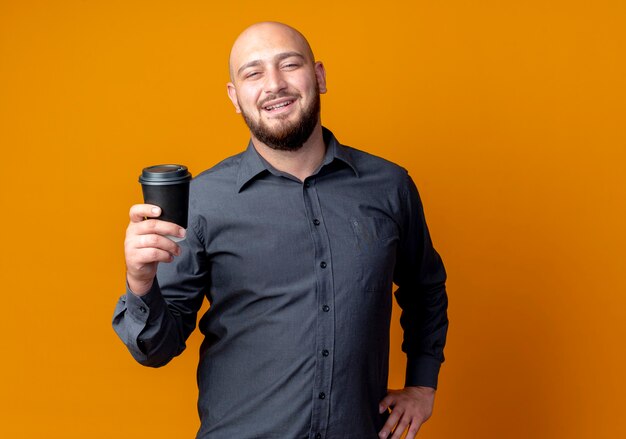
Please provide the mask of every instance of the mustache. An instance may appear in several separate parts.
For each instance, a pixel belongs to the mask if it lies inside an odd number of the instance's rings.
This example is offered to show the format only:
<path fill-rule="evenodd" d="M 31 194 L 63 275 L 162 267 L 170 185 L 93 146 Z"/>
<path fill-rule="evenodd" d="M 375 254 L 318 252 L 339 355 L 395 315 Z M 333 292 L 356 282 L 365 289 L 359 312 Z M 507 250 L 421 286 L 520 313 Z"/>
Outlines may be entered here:
<path fill-rule="evenodd" d="M 262 107 L 266 106 L 267 103 L 277 99 L 285 98 L 289 98 L 295 100 L 301 97 L 300 94 L 289 93 L 283 92 L 284 93 L 280 93 L 269 95 L 265 98 L 259 103 L 259 106 Z"/>

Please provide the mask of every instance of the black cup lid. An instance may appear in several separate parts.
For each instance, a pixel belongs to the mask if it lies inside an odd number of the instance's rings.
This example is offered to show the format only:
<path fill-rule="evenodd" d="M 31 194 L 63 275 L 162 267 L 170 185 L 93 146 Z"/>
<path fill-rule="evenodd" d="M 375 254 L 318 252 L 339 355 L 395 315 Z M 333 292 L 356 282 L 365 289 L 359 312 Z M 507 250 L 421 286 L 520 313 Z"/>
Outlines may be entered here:
<path fill-rule="evenodd" d="M 191 179 L 191 175 L 188 171 L 187 167 L 183 165 L 173 164 L 164 164 L 147 167 L 143 169 L 140 177 L 139 178 L 139 182 L 143 184 L 168 184 L 181 182 Z"/>

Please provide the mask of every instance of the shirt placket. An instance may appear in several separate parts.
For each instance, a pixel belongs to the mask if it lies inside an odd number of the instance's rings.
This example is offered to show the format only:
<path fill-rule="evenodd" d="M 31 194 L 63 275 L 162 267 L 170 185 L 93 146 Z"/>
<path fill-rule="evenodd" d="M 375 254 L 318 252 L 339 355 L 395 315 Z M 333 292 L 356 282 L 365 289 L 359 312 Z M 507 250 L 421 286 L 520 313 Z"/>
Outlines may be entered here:
<path fill-rule="evenodd" d="M 317 305 L 316 333 L 315 372 L 314 385 L 312 397 L 312 411 L 310 439 L 325 439 L 330 411 L 330 406 L 332 386 L 332 370 L 334 354 L 334 344 L 335 318 L 332 264 L 329 239 L 319 201 L 316 182 L 314 178 L 308 178 L 303 185 L 304 204 L 315 250 L 315 262 Z"/>

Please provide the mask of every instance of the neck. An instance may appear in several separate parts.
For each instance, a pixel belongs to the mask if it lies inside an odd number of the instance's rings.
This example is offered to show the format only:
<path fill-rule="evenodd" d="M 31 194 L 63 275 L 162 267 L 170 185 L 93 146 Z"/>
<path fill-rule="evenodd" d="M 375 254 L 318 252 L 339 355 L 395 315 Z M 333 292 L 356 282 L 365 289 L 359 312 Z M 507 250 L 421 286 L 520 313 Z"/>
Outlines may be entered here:
<path fill-rule="evenodd" d="M 277 170 L 290 174 L 302 181 L 313 174 L 320 166 L 324 158 L 326 150 L 321 125 L 318 123 L 312 134 L 302 147 L 296 151 L 284 151 L 271 148 L 252 136 L 252 141 L 258 153 Z"/>

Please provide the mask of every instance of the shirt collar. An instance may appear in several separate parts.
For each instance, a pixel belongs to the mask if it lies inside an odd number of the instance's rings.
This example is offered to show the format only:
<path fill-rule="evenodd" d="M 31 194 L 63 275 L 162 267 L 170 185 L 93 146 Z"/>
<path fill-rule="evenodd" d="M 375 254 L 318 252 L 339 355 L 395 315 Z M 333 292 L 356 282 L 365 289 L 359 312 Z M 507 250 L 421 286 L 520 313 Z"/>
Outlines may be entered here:
<path fill-rule="evenodd" d="M 352 155 L 351 149 L 339 143 L 339 142 L 331 131 L 323 127 L 323 135 L 324 141 L 327 147 L 325 158 L 322 166 L 329 165 L 335 158 L 343 162 L 351 168 L 357 178 L 359 177 L 359 173 Z"/>
<path fill-rule="evenodd" d="M 237 181 L 237 189 L 240 193 L 248 183 L 259 175 L 265 172 L 271 172 L 268 166 L 255 149 L 251 139 L 247 147 L 242 156 L 239 166 Z M 360 176 L 353 159 L 350 148 L 340 144 L 331 131 L 323 127 L 323 135 L 324 141 L 327 147 L 324 159 L 320 168 L 330 164 L 336 159 L 340 160 L 349 166 L 353 171 L 356 177 Z"/>

